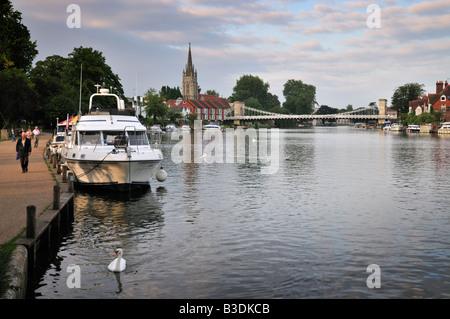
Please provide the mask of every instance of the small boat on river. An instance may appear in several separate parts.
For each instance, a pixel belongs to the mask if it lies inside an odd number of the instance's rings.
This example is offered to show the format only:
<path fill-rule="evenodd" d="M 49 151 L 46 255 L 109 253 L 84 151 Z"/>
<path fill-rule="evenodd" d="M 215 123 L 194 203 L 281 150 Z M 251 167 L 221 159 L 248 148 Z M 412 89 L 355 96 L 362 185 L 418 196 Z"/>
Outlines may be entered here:
<path fill-rule="evenodd" d="M 420 126 L 418 125 L 408 125 L 407 129 L 405 130 L 409 133 L 419 133 L 420 131 Z"/>
<path fill-rule="evenodd" d="M 450 134 L 450 122 L 445 122 L 443 123 L 442 123 L 438 130 L 438 133 L 441 134 Z"/>
<path fill-rule="evenodd" d="M 66 147 L 63 156 L 66 164 L 76 178 L 75 185 L 81 187 L 104 188 L 119 191 L 123 191 L 135 189 L 148 189 L 156 170 L 163 158 L 161 150 L 157 147 L 152 147 L 149 142 L 146 127 L 140 122 L 138 118 L 125 109 L 118 96 L 110 93 L 108 89 L 100 89 L 99 93 L 92 94 L 89 101 L 89 113 L 79 117 L 77 122 L 72 129 L 71 141 Z M 115 99 L 115 106 L 103 109 L 93 106 L 93 98 L 102 99 L 107 104 Z"/>
<path fill-rule="evenodd" d="M 404 130 L 403 125 L 402 125 L 398 123 L 392 123 L 390 129 L 392 131 L 402 131 Z"/>

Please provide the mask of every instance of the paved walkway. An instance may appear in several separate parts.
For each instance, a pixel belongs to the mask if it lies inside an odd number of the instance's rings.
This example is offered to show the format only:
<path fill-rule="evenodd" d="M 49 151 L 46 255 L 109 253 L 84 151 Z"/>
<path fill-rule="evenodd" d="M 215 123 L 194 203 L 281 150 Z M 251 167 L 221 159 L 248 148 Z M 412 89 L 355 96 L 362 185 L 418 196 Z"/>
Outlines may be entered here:
<path fill-rule="evenodd" d="M 33 147 L 29 160 L 28 173 L 22 173 L 19 160 L 15 160 L 16 154 L 15 148 L 16 142 L 11 142 L 11 140 L 0 142 L 0 244 L 10 241 L 25 229 L 26 225 L 26 206 L 31 205 L 36 205 L 36 216 L 39 216 L 53 201 L 53 188 L 55 182 L 44 160 L 44 151 L 46 143 L 51 137 L 51 133 L 43 133 L 40 137 L 38 149 Z"/>

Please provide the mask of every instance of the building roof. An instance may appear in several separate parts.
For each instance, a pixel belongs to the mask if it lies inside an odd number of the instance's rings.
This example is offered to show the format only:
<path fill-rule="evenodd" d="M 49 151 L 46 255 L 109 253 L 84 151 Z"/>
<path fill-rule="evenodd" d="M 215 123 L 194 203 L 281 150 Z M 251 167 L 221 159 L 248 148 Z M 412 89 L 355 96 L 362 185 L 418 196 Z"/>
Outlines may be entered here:
<path fill-rule="evenodd" d="M 166 101 L 167 105 L 172 108 L 177 107 L 188 107 L 198 109 L 227 109 L 231 108 L 231 107 L 226 99 L 211 95 L 199 95 L 200 99 L 196 100 L 186 99 L 170 100 Z"/>

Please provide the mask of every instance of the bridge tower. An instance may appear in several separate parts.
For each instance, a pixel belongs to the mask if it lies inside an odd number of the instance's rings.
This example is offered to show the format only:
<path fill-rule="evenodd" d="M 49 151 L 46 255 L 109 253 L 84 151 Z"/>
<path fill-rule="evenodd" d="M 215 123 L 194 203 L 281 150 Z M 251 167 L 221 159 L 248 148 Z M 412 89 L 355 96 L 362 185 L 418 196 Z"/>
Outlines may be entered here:
<path fill-rule="evenodd" d="M 242 101 L 236 101 L 233 103 L 234 109 L 234 116 L 243 116 L 245 115 L 245 111 L 244 107 L 245 103 Z M 234 120 L 234 125 L 238 125 L 239 126 L 241 124 L 240 121 L 241 120 Z"/>
<path fill-rule="evenodd" d="M 386 116 L 387 112 L 387 99 L 379 99 L 379 115 L 382 116 Z M 380 118 L 379 120 L 379 124 L 381 124 L 386 120 Z"/>

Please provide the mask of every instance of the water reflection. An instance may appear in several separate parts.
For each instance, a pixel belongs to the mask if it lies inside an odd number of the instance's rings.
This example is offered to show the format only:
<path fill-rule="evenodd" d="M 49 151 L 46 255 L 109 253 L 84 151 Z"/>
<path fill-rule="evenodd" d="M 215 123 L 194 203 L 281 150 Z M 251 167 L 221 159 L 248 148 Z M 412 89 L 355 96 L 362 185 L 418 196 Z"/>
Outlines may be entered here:
<path fill-rule="evenodd" d="M 450 139 L 437 137 L 345 128 L 314 128 L 302 130 L 284 130 L 280 132 L 280 168 L 274 175 L 260 175 L 261 163 L 175 163 L 170 161 L 171 141 L 163 143 L 164 167 L 169 175 L 164 184 L 153 183 L 151 192 L 126 198 L 77 193 L 74 231 L 64 240 L 60 251 L 36 289 L 36 298 L 351 298 L 448 298 L 450 274 L 447 264 L 450 251 L 448 232 L 449 181 L 446 175 L 450 166 Z M 106 270 L 115 248 L 124 247 L 127 269 L 118 276 Z M 70 263 L 81 266 L 83 276 L 81 289 L 67 289 L 65 269 Z M 382 289 L 367 289 L 367 265 L 378 264 L 382 272 Z"/>

